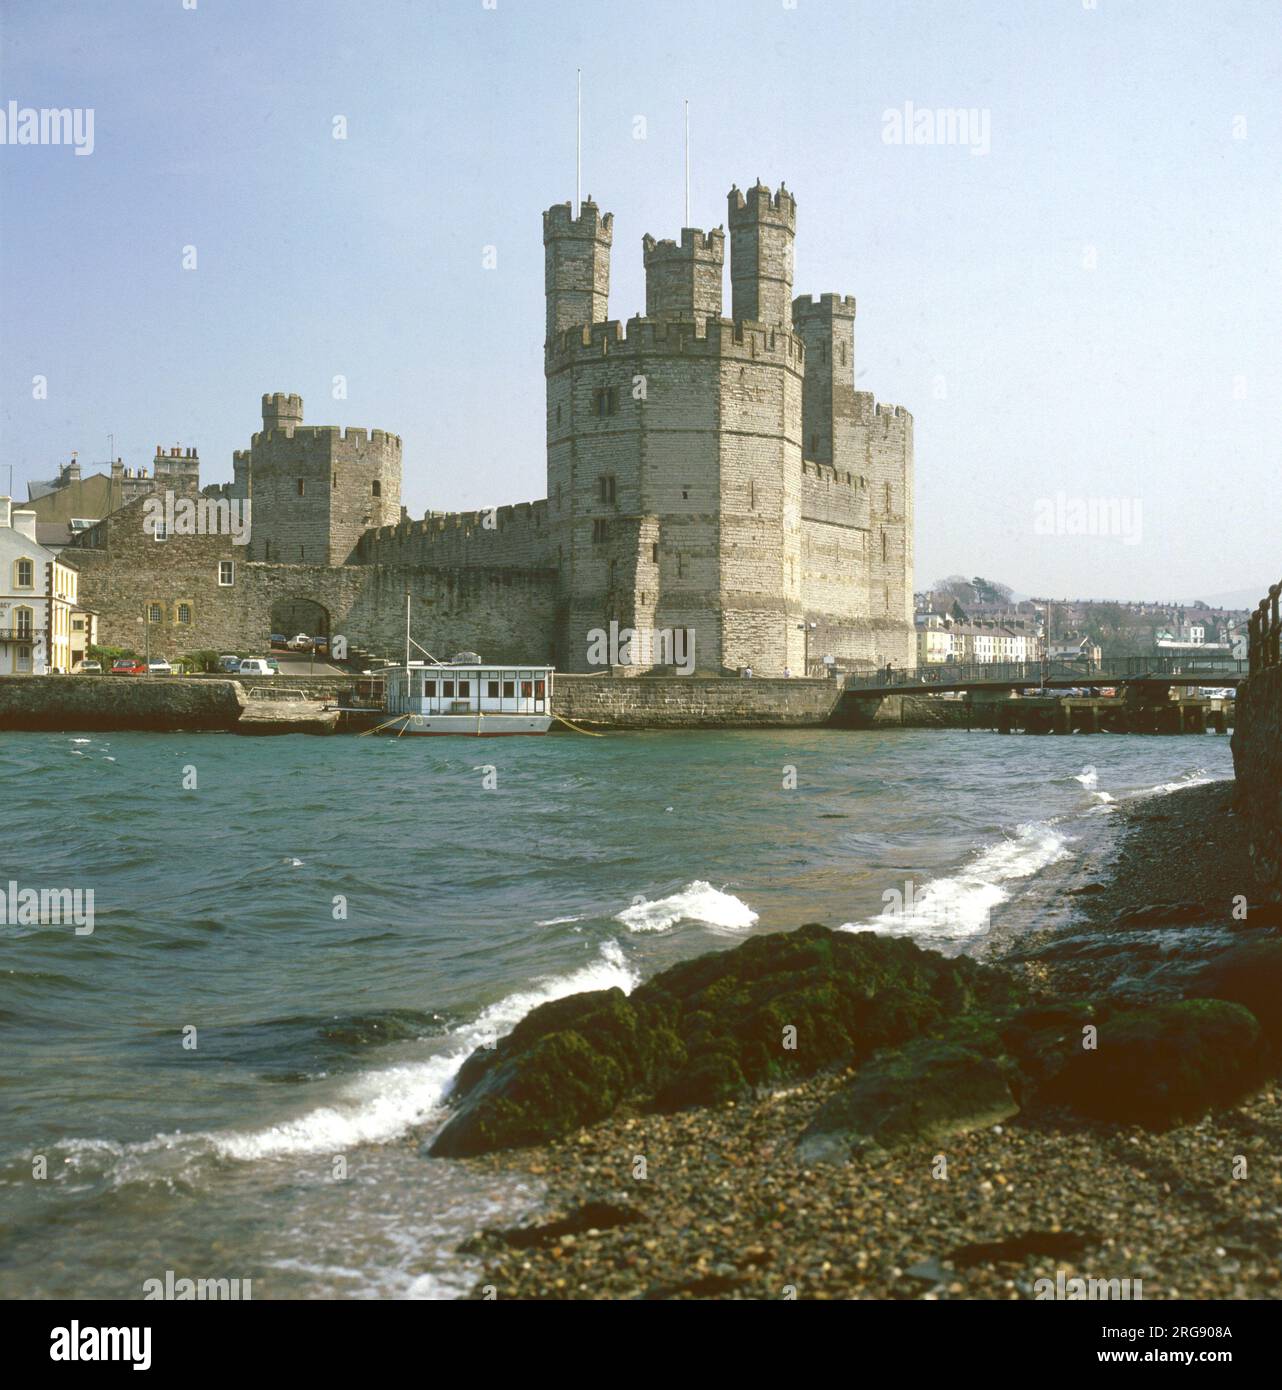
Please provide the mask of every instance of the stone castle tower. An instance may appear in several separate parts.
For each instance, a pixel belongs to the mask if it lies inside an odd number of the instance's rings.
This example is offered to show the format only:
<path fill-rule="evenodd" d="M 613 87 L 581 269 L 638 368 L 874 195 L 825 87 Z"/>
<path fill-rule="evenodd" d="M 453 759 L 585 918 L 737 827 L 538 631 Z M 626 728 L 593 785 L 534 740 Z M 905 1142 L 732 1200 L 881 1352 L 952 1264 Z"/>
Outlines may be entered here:
<path fill-rule="evenodd" d="M 642 238 L 646 310 L 623 323 L 608 318 L 614 219 L 591 200 L 544 212 L 547 497 L 530 503 L 410 518 L 401 508 L 402 439 L 388 431 L 306 425 L 299 395 L 264 395 L 261 428 L 233 459 L 234 480 L 204 492 L 253 502 L 249 545 L 218 536 L 173 536 L 161 547 L 136 524 L 142 494 L 76 542 L 84 602 L 100 608 L 106 640 L 134 641 L 139 599 L 163 614 L 151 648 L 168 654 L 259 645 L 284 626 L 335 634 L 385 656 L 403 650 L 407 592 L 418 639 L 432 651 L 475 650 L 504 663 L 553 660 L 564 671 L 589 671 L 610 624 L 651 634 L 685 632 L 682 650 L 700 672 L 814 673 L 828 654 L 847 665 L 915 664 L 912 600 L 913 421 L 908 412 L 855 389 L 855 299 L 837 294 L 793 296 L 797 203 L 791 191 L 758 184 L 729 192 L 726 228 L 682 228 L 679 239 Z M 146 486 L 198 486 L 196 451 L 160 451 Z M 660 649 L 648 664 L 676 664 Z M 305 604 L 312 617 L 286 617 Z"/>
<path fill-rule="evenodd" d="M 802 672 L 806 656 L 912 665 L 912 418 L 854 389 L 854 298 L 832 295 L 792 298 L 796 198 L 759 184 L 729 193 L 731 313 L 723 316 L 725 232 L 684 228 L 679 242 L 643 238 L 647 312 L 622 324 L 607 319 L 613 220 L 588 199 L 575 219 L 569 204 L 553 206 L 542 217 L 545 247 L 548 515 L 559 577 L 557 661 L 569 670 L 583 670 L 589 632 L 615 619 L 628 628 L 691 630 L 699 670 L 751 668 L 760 673 Z"/>
<path fill-rule="evenodd" d="M 262 397 L 262 430 L 252 436 L 250 448 L 233 455 L 234 482 L 222 494 L 252 500 L 252 536 L 246 560 L 333 565 L 348 564 L 367 530 L 395 523 L 401 517 L 401 438 L 386 431 L 304 425 L 302 397 L 278 393 Z"/>

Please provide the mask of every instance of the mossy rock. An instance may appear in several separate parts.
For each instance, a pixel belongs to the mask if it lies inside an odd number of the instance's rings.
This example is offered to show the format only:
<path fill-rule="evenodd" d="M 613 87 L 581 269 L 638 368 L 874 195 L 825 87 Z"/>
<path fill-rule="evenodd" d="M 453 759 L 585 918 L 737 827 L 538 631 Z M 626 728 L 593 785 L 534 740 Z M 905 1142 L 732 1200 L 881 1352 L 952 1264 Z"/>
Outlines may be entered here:
<path fill-rule="evenodd" d="M 1212 960 L 1199 974 L 1187 992 L 1191 997 L 1227 1000 L 1245 1006 L 1257 1019 L 1274 1054 L 1282 1053 L 1282 938 L 1268 937 L 1263 939 L 1243 942 L 1228 949 Z"/>
<path fill-rule="evenodd" d="M 713 1103 L 754 1087 L 862 1058 L 948 1026 L 965 1009 L 1013 1008 L 1020 995 L 1004 975 L 966 959 L 949 960 L 906 940 L 832 931 L 812 924 L 794 932 L 754 937 L 740 947 L 685 961 L 658 975 L 627 997 L 617 989 L 572 996 L 536 1008 L 495 1048 L 477 1050 L 462 1067 L 451 1099 L 456 1112 L 432 1145 L 433 1155 L 458 1156 L 541 1142 L 602 1118 L 627 1097 L 666 1108 Z"/>
<path fill-rule="evenodd" d="M 854 1080 L 831 1097 L 821 1108 L 799 1140 L 799 1157 L 806 1163 L 839 1162 L 870 1148 L 886 1149 L 912 1143 L 933 1143 L 1007 1120 L 1019 1112 L 1004 1069 L 993 1059 L 951 1042 L 922 1040 L 898 1049 L 880 1053 L 860 1068 Z"/>
<path fill-rule="evenodd" d="M 433 1143 L 433 1156 L 459 1157 L 546 1141 L 608 1116 L 629 1092 L 670 1075 L 686 1059 L 680 1043 L 660 1011 L 636 1008 L 618 988 L 566 997 L 534 1009 L 496 1048 L 475 1051 L 460 1070 L 454 1093 L 460 1107 Z"/>
<path fill-rule="evenodd" d="M 1119 1012 L 1100 1020 L 1096 1049 L 1077 1045 L 1042 1091 L 1046 1100 L 1068 1106 L 1092 1118 L 1161 1128 L 1197 1117 L 1216 1106 L 1231 1104 L 1258 1084 L 1264 1052 L 1260 1025 L 1252 1013 L 1238 1004 L 1220 1000 L 1186 1000 Z"/>

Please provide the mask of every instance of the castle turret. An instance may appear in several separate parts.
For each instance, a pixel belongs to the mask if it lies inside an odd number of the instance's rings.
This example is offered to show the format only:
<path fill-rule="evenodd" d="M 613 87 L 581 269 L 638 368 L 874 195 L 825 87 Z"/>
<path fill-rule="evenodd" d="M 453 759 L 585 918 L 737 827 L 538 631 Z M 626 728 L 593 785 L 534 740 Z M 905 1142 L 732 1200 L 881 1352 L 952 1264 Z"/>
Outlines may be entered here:
<path fill-rule="evenodd" d="M 805 342 L 805 374 L 803 392 L 802 457 L 845 469 L 858 468 L 849 444 L 856 414 L 854 395 L 854 332 L 856 305 L 854 297 L 823 293 L 817 301 L 810 296 L 799 296 L 793 303 L 794 330 Z"/>
<path fill-rule="evenodd" d="M 297 428 L 303 424 L 303 402 L 301 396 L 294 394 L 275 393 L 262 395 L 262 417 L 264 430 Z"/>
<path fill-rule="evenodd" d="M 728 220 L 731 242 L 732 317 L 737 321 L 749 321 L 791 328 L 796 203 L 783 184 L 775 195 L 760 181 L 745 194 L 733 187 L 728 196 Z"/>
<path fill-rule="evenodd" d="M 646 274 L 646 317 L 662 319 L 722 317 L 725 232 L 718 228 L 706 234 L 701 230 L 683 228 L 679 245 L 671 240 L 658 241 L 648 235 L 642 239 Z"/>
<path fill-rule="evenodd" d="M 570 203 L 555 205 L 543 214 L 543 236 L 545 249 L 546 343 L 550 344 L 558 334 L 568 329 L 606 321 L 609 286 L 609 260 L 612 241 L 613 214 L 602 214 L 590 197 L 581 204 L 579 217 L 574 219 Z"/>

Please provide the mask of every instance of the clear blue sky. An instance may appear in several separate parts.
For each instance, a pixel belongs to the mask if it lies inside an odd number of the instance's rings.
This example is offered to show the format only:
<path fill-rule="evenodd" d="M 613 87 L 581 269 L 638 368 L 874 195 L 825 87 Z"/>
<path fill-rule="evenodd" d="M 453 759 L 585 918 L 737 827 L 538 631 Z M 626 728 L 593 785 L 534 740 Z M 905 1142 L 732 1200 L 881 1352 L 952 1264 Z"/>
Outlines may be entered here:
<path fill-rule="evenodd" d="M 206 482 L 230 478 L 232 449 L 247 445 L 264 390 L 301 392 L 309 422 L 385 427 L 405 437 L 405 501 L 412 511 L 483 506 L 543 496 L 541 210 L 573 195 L 575 66 L 584 67 L 584 190 L 616 214 L 611 316 L 624 319 L 644 308 L 641 235 L 675 236 L 682 221 L 680 102 L 692 100 L 695 225 L 722 224 L 729 184 L 785 180 L 798 197 L 797 291 L 856 294 L 859 385 L 916 416 L 917 587 L 953 570 L 1002 579 L 1025 593 L 1186 599 L 1264 585 L 1282 576 L 1278 497 L 1282 406 L 1282 6 L 1271 0 L 987 0 L 983 3 L 810 0 L 496 0 L 199 0 L 194 12 L 177 0 L 0 0 L 0 103 L 94 108 L 96 149 L 0 147 L 0 465 L 13 464 L 18 494 L 78 449 L 84 462 L 104 460 L 109 432 L 128 465 L 148 464 L 157 443 L 198 446 Z M 992 152 L 885 144 L 882 113 L 906 104 L 988 110 Z M 1036 534 L 1035 503 L 1060 494 L 1141 500 L 1142 539 Z M 48 400 L 32 400 L 34 375 L 48 376 Z M 330 398 L 336 374 L 348 377 L 348 400 Z M 347 141 L 330 136 L 336 114 L 348 119 Z M 197 247 L 198 269 L 181 269 L 186 244 Z M 497 247 L 497 269 L 482 269 L 484 246 Z M 648 139 L 633 139 L 635 115 L 647 117 Z"/>

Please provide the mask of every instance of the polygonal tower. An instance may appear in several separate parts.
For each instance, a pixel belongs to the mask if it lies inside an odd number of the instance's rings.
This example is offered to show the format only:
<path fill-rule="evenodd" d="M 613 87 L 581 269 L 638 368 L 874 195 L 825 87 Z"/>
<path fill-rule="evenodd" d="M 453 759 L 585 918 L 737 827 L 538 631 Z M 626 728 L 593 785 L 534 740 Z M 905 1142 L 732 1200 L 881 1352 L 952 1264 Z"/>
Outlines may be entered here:
<path fill-rule="evenodd" d="M 612 240 L 613 214 L 601 214 L 590 196 L 581 205 L 579 217 L 574 219 L 570 203 L 555 205 L 543 214 L 543 239 L 545 248 L 546 342 L 551 343 L 558 334 L 570 328 L 605 321 L 607 314 L 610 252 Z"/>
<path fill-rule="evenodd" d="M 731 243 L 732 316 L 736 320 L 791 327 L 796 201 L 783 184 L 775 194 L 759 180 L 746 194 L 733 187 L 728 196 L 728 221 Z"/>

